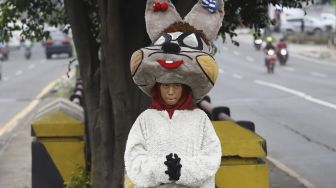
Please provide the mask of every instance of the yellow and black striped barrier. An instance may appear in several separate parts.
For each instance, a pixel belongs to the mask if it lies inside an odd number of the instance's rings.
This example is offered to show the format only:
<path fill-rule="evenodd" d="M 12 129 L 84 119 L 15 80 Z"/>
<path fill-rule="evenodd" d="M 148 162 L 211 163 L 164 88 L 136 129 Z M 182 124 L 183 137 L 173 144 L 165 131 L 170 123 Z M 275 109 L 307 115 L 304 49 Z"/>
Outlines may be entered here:
<path fill-rule="evenodd" d="M 64 187 L 64 182 L 68 182 L 72 176 L 76 176 L 79 167 L 85 167 L 84 150 L 84 143 L 83 139 L 84 133 L 84 120 L 82 108 L 75 104 L 67 100 L 59 98 L 48 103 L 40 107 L 32 123 L 32 128 L 31 132 L 33 137 L 32 146 L 32 188 L 60 188 Z"/>
<path fill-rule="evenodd" d="M 215 180 L 216 188 L 269 188 L 269 174 L 268 165 L 265 161 L 267 153 L 266 146 L 266 142 L 263 138 L 231 121 L 212 121 L 215 130 L 221 142 L 222 150 L 222 158 L 220 167 L 216 174 Z M 134 186 L 127 176 L 125 178 L 124 188 L 134 188 Z"/>

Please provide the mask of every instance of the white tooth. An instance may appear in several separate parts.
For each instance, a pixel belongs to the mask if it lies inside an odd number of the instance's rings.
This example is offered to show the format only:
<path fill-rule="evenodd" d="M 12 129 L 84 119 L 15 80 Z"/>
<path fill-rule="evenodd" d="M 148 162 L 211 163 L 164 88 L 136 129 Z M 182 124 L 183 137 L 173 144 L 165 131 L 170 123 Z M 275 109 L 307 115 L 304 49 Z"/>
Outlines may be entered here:
<path fill-rule="evenodd" d="M 167 64 L 169 64 L 173 63 L 173 61 L 166 61 Z"/>

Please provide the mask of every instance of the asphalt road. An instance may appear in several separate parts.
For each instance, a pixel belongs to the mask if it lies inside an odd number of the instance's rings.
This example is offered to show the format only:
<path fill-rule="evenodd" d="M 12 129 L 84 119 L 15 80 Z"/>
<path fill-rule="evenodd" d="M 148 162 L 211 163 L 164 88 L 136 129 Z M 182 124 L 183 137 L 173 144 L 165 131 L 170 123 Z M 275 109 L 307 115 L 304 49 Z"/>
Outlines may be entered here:
<path fill-rule="evenodd" d="M 0 129 L 16 114 L 31 102 L 44 87 L 49 83 L 59 77 L 66 74 L 69 59 L 65 56 L 54 56 L 54 58 L 50 60 L 46 60 L 44 53 L 44 48 L 37 42 L 32 49 L 32 57 L 30 60 L 26 60 L 24 56 L 24 49 L 14 50 L 10 51 L 9 61 L 2 62 L 2 79 L 0 82 Z"/>
<path fill-rule="evenodd" d="M 220 69 L 219 77 L 215 86 L 210 95 L 213 106 L 230 106 L 232 117 L 237 120 L 250 120 L 256 124 L 256 132 L 267 140 L 268 154 L 285 165 L 318 188 L 335 188 L 336 182 L 335 176 L 336 170 L 336 64 L 324 63 L 313 60 L 302 59 L 291 56 L 287 66 L 276 66 L 274 75 L 267 74 L 264 65 L 264 55 L 253 48 L 252 43 L 245 43 L 248 41 L 240 41 L 240 47 L 232 46 L 229 41 L 227 44 L 217 43 L 219 51 L 216 57 Z"/>

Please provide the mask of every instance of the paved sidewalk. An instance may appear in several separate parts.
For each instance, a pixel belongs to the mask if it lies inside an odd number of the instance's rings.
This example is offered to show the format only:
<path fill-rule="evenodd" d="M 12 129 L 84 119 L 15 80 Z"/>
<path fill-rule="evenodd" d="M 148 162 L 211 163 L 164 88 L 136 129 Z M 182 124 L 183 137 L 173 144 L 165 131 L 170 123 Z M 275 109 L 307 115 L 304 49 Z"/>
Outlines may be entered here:
<path fill-rule="evenodd" d="M 11 135 L 8 143 L 4 147 L 0 148 L 0 188 L 31 188 L 31 144 L 32 138 L 30 135 L 31 127 L 30 129 L 30 124 L 32 113 L 18 123 L 21 125 L 14 129 L 10 134 Z M 306 188 L 298 180 L 290 176 L 284 172 L 277 168 L 269 161 L 270 169 L 270 188 Z"/>
<path fill-rule="evenodd" d="M 290 53 L 293 53 L 303 57 L 317 59 L 315 60 L 320 60 L 324 62 L 327 62 L 336 64 L 336 48 L 334 47 L 328 47 L 327 45 L 323 45 L 303 44 L 296 44 L 290 43 L 289 45 L 289 49 L 288 49 Z"/>

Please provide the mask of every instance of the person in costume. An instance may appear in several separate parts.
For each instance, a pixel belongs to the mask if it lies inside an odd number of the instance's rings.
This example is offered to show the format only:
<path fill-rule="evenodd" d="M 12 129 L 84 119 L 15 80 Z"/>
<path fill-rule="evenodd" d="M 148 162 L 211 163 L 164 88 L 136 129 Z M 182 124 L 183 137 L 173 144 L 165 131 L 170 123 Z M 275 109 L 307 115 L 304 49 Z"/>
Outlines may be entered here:
<path fill-rule="evenodd" d="M 218 75 L 218 67 L 210 52 L 210 44 L 217 36 L 224 14 L 224 7 L 223 0 L 216 1 L 212 0 L 198 2 L 187 16 L 182 20 L 172 3 L 167 1 L 160 2 L 148 0 L 145 14 L 147 31 L 154 44 L 134 52 L 131 58 L 131 74 L 136 85 L 144 92 L 152 98 L 152 102 L 149 108 L 140 114 L 134 123 L 128 136 L 124 158 L 126 172 L 130 180 L 134 183 L 136 188 L 145 187 L 166 187 L 177 188 L 190 187 L 215 188 L 215 175 L 219 167 L 222 155 L 220 142 L 216 134 L 212 124 L 205 112 L 195 106 L 213 87 Z M 168 3 L 168 8 L 160 9 L 158 3 Z"/>

